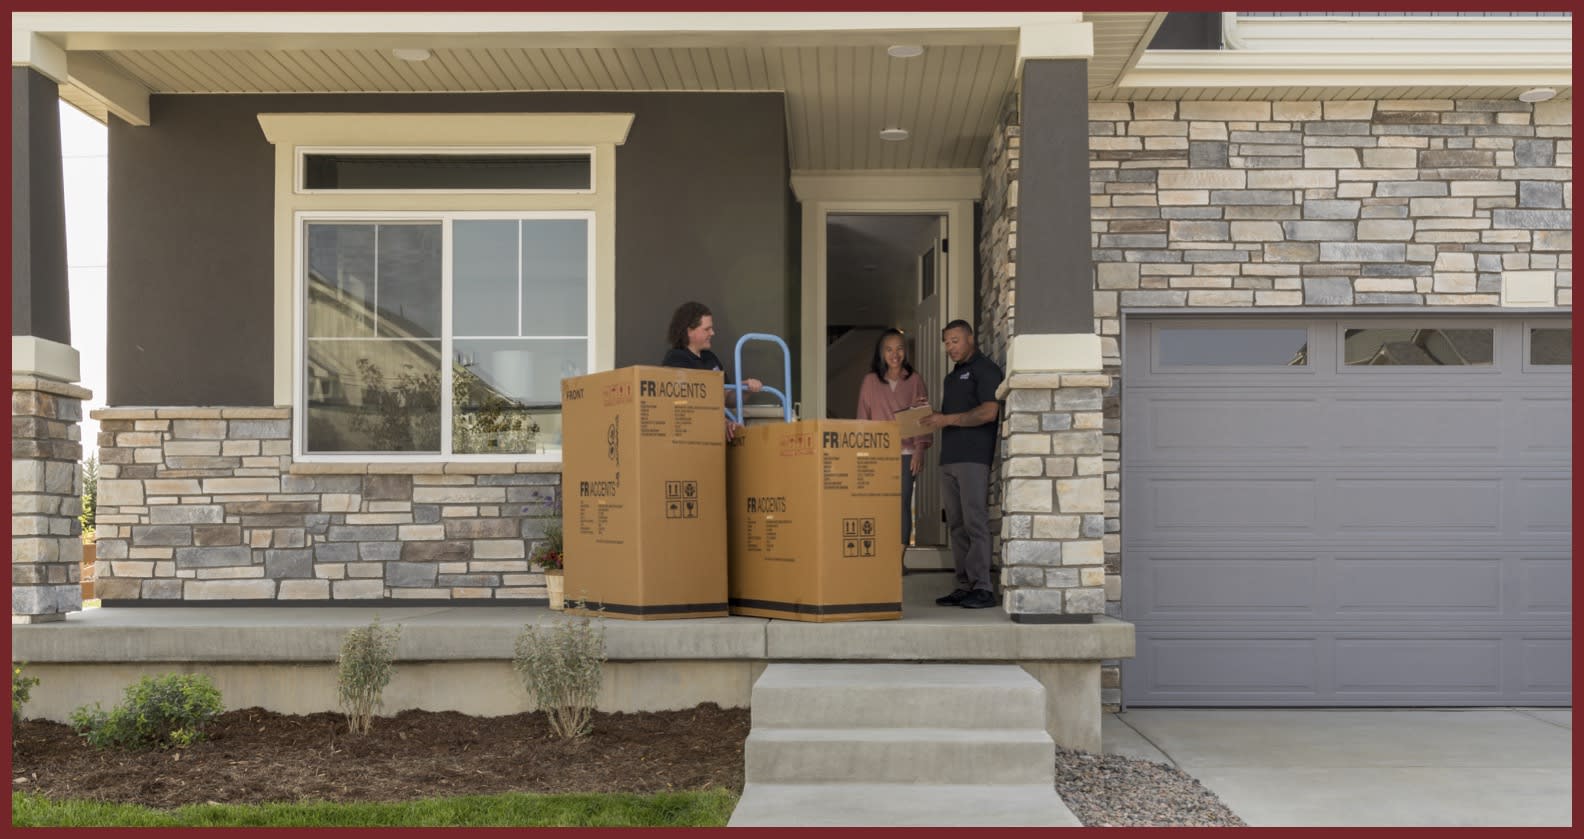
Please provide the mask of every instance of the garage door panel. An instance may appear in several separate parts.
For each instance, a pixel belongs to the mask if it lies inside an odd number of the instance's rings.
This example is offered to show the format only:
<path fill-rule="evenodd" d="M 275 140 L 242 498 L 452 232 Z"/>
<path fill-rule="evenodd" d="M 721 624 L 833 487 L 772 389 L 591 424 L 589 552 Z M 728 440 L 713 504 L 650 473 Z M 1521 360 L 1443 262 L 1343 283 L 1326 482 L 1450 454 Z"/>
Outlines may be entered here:
<path fill-rule="evenodd" d="M 1520 561 L 1519 584 L 1520 601 L 1517 608 L 1523 614 L 1536 616 L 1569 615 L 1571 611 L 1572 584 L 1571 579 L 1571 558 L 1526 558 Z"/>
<path fill-rule="evenodd" d="M 1572 659 L 1571 640 L 1567 638 L 1551 638 L 1547 639 L 1529 639 L 1522 642 L 1522 685 L 1525 690 L 1534 692 L 1551 691 L 1571 695 L 1571 665 Z"/>
<path fill-rule="evenodd" d="M 1357 694 L 1451 692 L 1462 694 L 1488 694 L 1494 699 L 1502 693 L 1502 639 L 1494 634 L 1481 637 L 1426 639 L 1339 637 L 1335 643 L 1335 682 L 1338 695 Z"/>
<path fill-rule="evenodd" d="M 1314 615 L 1317 557 L 1277 558 L 1267 555 L 1236 558 L 1172 555 L 1149 555 L 1143 567 L 1147 576 L 1140 592 L 1144 613 L 1157 617 L 1219 615 L 1252 611 L 1281 615 Z"/>
<path fill-rule="evenodd" d="M 1571 702 L 1571 376 L 1523 364 L 1523 329 L 1562 320 L 1496 316 L 1461 321 L 1462 326 L 1495 330 L 1494 362 L 1468 367 L 1348 367 L 1334 358 L 1343 328 L 1460 328 L 1456 315 L 1404 316 L 1292 319 L 1227 316 L 1233 328 L 1305 324 L 1315 338 L 1308 368 L 1275 372 L 1215 367 L 1214 359 L 1185 368 L 1157 359 L 1152 330 L 1170 318 L 1129 319 L 1122 382 L 1122 615 L 1135 623 L 1138 656 L 1122 663 L 1124 699 L 1132 705 L 1565 705 Z M 1215 329 L 1211 318 L 1197 317 L 1196 328 Z"/>
<path fill-rule="evenodd" d="M 1313 695 L 1318 689 L 1315 679 L 1317 659 L 1322 653 L 1314 639 L 1229 639 L 1177 637 L 1154 639 L 1150 676 L 1158 690 L 1169 693 L 1186 694 L 1226 693 L 1231 688 L 1264 695 L 1279 694 Z"/>
<path fill-rule="evenodd" d="M 1519 439 L 1520 452 L 1527 455 L 1544 458 L 1561 458 L 1571 454 L 1571 399 L 1547 398 L 1527 398 L 1520 401 L 1520 420 L 1517 426 L 1522 429 Z"/>
<path fill-rule="evenodd" d="M 1527 534 L 1571 534 L 1571 478 L 1542 478 L 1521 480 L 1516 493 L 1516 512 L 1522 531 Z"/>
<path fill-rule="evenodd" d="M 1499 534 L 1501 530 L 1502 481 L 1494 478 L 1481 480 L 1433 480 L 1372 477 L 1337 480 L 1334 495 L 1336 529 L 1344 535 L 1363 531 L 1394 532 L 1457 531 L 1461 534 Z M 1445 541 L 1426 532 L 1431 541 Z"/>
<path fill-rule="evenodd" d="M 1197 461 L 1208 460 L 1225 463 L 1267 462 L 1275 456 L 1285 460 L 1302 460 L 1319 455 L 1317 440 L 1307 435 L 1294 435 L 1292 429 L 1304 426 L 1306 418 L 1319 410 L 1319 401 L 1311 397 L 1255 398 L 1237 391 L 1189 398 L 1175 398 L 1145 395 L 1142 410 L 1148 418 L 1148 432 L 1137 441 L 1145 450 L 1142 454 L 1153 462 L 1168 463 L 1179 460 Z"/>
<path fill-rule="evenodd" d="M 1493 558 L 1429 559 L 1389 557 L 1338 559 L 1334 564 L 1336 613 L 1356 616 L 1435 612 L 1449 612 L 1464 615 L 1472 613 L 1499 615 L 1503 608 L 1502 562 Z M 1426 579 L 1436 579 L 1436 586 L 1426 586 Z"/>
<path fill-rule="evenodd" d="M 1302 477 L 1283 479 L 1253 479 L 1233 474 L 1181 478 L 1142 476 L 1148 505 L 1146 529 L 1156 538 L 1169 538 L 1177 533 L 1212 532 L 1233 528 L 1246 532 L 1273 531 L 1314 534 L 1317 488 L 1315 479 Z"/>
<path fill-rule="evenodd" d="M 1502 448 L 1503 404 L 1500 398 L 1473 399 L 1469 398 L 1448 399 L 1444 394 L 1397 398 L 1373 395 L 1337 398 L 1330 406 L 1327 425 L 1339 441 L 1339 451 L 1346 456 L 1385 456 L 1393 458 L 1499 456 Z"/>

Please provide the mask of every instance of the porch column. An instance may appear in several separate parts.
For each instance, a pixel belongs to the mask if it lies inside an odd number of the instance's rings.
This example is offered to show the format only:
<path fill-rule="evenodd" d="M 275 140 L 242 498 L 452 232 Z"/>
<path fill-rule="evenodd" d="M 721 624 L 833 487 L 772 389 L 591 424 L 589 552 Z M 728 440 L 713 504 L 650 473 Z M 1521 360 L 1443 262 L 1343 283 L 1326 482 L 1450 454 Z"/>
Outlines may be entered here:
<path fill-rule="evenodd" d="M 62 621 L 68 612 L 80 610 L 81 429 L 82 403 L 92 393 L 74 384 L 79 378 L 78 353 L 70 345 L 65 223 L 57 79 L 43 71 L 64 72 L 64 59 L 53 60 L 46 44 L 36 44 L 41 61 L 36 65 L 13 66 L 13 502 L 13 623 Z"/>
<path fill-rule="evenodd" d="M 1104 462 L 1102 400 L 1112 380 L 1102 373 L 1100 337 L 1096 334 L 1090 244 L 1087 60 L 1093 43 L 1082 38 L 1030 39 L 1025 31 L 1017 107 L 1019 153 L 1010 177 L 1016 185 L 1011 254 L 1015 304 L 1007 327 L 1005 401 L 1000 487 L 1002 580 L 1006 609 L 1015 623 L 1088 622 L 1104 611 L 1107 492 Z"/>

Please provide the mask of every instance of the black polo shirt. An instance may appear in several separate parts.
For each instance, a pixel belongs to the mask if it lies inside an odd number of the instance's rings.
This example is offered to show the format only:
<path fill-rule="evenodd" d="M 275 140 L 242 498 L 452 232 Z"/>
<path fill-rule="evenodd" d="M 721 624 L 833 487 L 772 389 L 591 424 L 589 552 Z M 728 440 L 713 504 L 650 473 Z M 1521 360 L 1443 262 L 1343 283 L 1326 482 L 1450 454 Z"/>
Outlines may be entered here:
<path fill-rule="evenodd" d="M 706 349 L 699 355 L 695 355 L 689 350 L 685 348 L 672 348 L 666 353 L 661 366 L 702 370 L 724 371 L 723 365 L 715 354 L 710 350 Z"/>
<path fill-rule="evenodd" d="M 976 350 L 970 358 L 956 365 L 945 378 L 940 412 L 947 414 L 965 413 L 984 403 L 997 401 L 996 391 L 1003 379 L 1003 372 L 997 364 Z M 982 425 L 969 427 L 949 426 L 941 430 L 940 464 L 977 463 L 989 465 L 993 462 L 997 440 L 998 418 Z"/>

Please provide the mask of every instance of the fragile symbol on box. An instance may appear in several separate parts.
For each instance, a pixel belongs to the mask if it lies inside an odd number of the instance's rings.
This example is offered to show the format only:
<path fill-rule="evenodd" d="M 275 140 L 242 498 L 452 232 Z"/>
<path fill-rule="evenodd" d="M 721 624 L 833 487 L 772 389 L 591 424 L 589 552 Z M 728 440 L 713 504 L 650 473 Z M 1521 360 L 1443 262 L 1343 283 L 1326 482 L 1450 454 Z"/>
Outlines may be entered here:
<path fill-rule="evenodd" d="M 673 519 L 685 519 L 698 518 L 698 490 L 696 481 L 666 481 L 666 517 Z"/>
<path fill-rule="evenodd" d="M 843 520 L 843 557 L 862 557 L 875 556 L 875 518 L 849 518 Z"/>

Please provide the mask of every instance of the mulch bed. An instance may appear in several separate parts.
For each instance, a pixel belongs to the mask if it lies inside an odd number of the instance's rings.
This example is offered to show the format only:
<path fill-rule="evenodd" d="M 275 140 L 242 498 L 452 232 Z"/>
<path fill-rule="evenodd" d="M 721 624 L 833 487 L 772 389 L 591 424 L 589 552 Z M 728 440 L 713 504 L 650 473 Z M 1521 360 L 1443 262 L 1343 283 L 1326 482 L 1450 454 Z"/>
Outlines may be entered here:
<path fill-rule="evenodd" d="M 56 799 L 88 799 L 165 808 L 208 802 L 236 804 L 306 800 L 387 801 L 505 792 L 568 793 L 641 793 L 718 788 L 740 791 L 743 783 L 743 744 L 749 730 L 749 711 L 705 704 L 691 710 L 595 715 L 593 733 L 578 741 L 556 739 L 542 713 L 483 718 L 452 712 L 405 711 L 392 718 L 377 718 L 368 736 L 349 735 L 344 715 L 333 713 L 291 716 L 255 708 L 227 712 L 210 725 L 207 739 L 182 750 L 135 752 L 93 748 L 61 723 L 27 720 L 13 734 L 13 789 Z"/>

